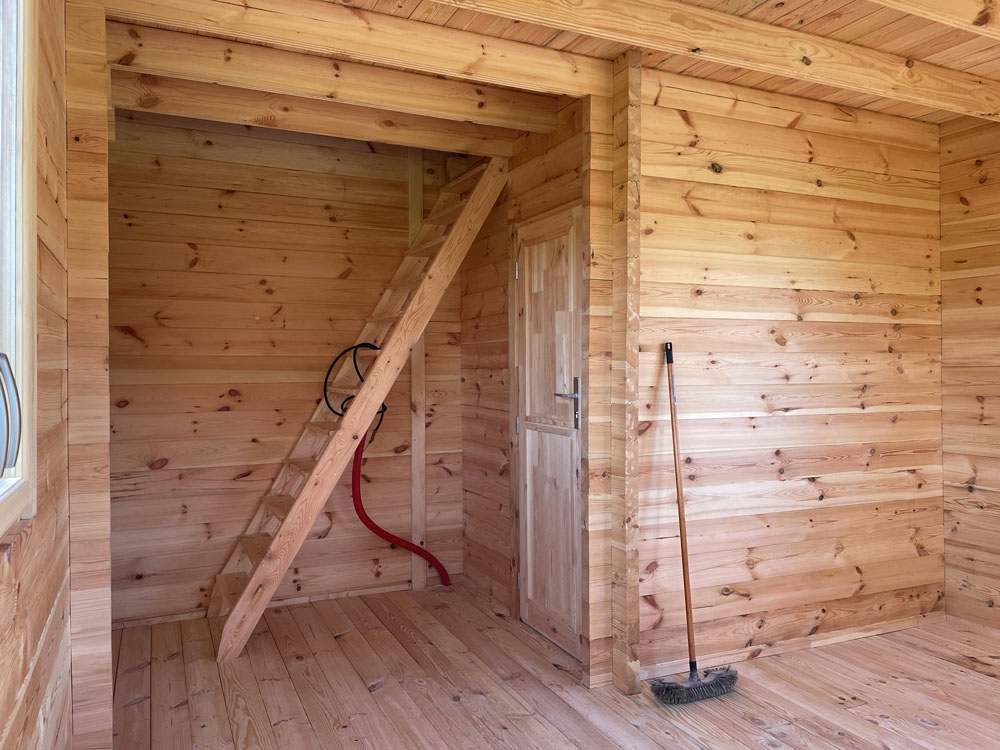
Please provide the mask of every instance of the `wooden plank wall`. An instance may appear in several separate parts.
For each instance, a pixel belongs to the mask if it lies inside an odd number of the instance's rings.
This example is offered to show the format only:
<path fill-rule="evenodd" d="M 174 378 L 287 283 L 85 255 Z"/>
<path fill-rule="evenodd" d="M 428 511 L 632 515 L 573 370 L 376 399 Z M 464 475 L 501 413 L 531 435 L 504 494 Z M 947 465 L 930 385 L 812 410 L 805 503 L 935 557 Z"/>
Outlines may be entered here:
<path fill-rule="evenodd" d="M 1000 325 L 1000 229 L 997 207 L 1000 203 L 1000 125 L 967 120 L 942 127 L 941 147 L 943 330 L 943 410 L 945 509 L 946 605 L 948 614 L 1000 628 L 1000 479 L 1000 459 L 995 412 L 1000 394 L 1000 359 L 996 343 Z"/>
<path fill-rule="evenodd" d="M 64 3 L 54 0 L 40 0 L 35 7 L 39 34 L 34 45 L 35 67 L 37 183 L 38 325 L 37 515 L 16 525 L 0 538 L 0 705 L 0 747 L 4 750 L 33 750 L 37 748 L 69 748 L 71 727 L 70 652 L 69 604 L 70 600 L 67 463 L 67 310 L 66 143 Z"/>
<path fill-rule="evenodd" d="M 924 615 L 940 616 L 944 606 L 940 386 L 939 177 L 937 127 L 839 107 L 645 70 L 642 88 L 640 443 L 640 620 L 643 676 L 675 671 L 686 663 L 663 342 L 675 343 L 681 445 L 689 510 L 695 611 L 700 651 L 711 665 L 914 624 Z"/>
<path fill-rule="evenodd" d="M 67 129 L 68 386 L 71 598 L 73 685 L 73 747 L 100 750 L 109 745 L 112 726 L 110 524 L 108 381 L 108 290 L 107 153 L 111 127 L 106 92 L 108 86 L 103 8 L 82 3 L 66 2 Z"/>
<path fill-rule="evenodd" d="M 611 392 L 610 406 L 611 464 L 611 590 L 612 676 L 615 687 L 629 695 L 640 692 L 639 543 L 639 412 L 640 257 L 641 251 L 640 221 L 641 141 L 642 137 L 641 98 L 642 74 L 639 51 L 629 49 L 614 61 L 612 189 Z"/>
<path fill-rule="evenodd" d="M 321 380 L 333 356 L 352 343 L 408 243 L 408 149 L 145 114 L 119 115 L 111 157 L 111 395 L 114 620 L 127 621 L 204 611 L 211 585 L 321 393 Z M 461 493 L 459 296 L 456 282 L 426 333 L 427 545 L 454 574 L 461 573 Z M 320 517 L 276 597 L 280 600 L 410 586 L 411 554 L 390 547 L 363 528 L 352 510 L 347 475 L 327 512 Z M 364 495 L 373 519 L 406 538 L 410 531 L 410 384 L 407 369 L 393 390 L 382 431 L 366 454 Z M 424 205 L 429 208 L 445 178 L 445 155 L 424 151 Z"/>
<path fill-rule="evenodd" d="M 585 664 L 585 677 L 592 688 L 611 682 L 611 537 L 612 529 L 611 506 L 611 356 L 612 274 L 611 270 L 612 238 L 612 164 L 613 160 L 612 101 L 610 97 L 589 96 L 583 102 L 584 207 L 588 214 L 586 237 L 590 252 L 589 300 L 585 328 L 589 333 L 589 367 L 585 377 L 583 410 L 586 417 L 586 438 L 589 486 L 587 516 L 588 520 L 584 567 L 588 579 L 585 583 L 584 619 L 590 639 L 589 664 Z"/>
<path fill-rule="evenodd" d="M 509 355 L 510 329 L 508 291 L 512 275 L 511 242 L 518 223 L 551 212 L 571 211 L 586 201 L 602 204 L 606 215 L 610 209 L 609 132 L 591 133 L 591 128 L 610 112 L 610 100 L 567 99 L 560 109 L 558 130 L 552 134 L 525 134 L 516 141 L 508 187 L 471 250 L 462 271 L 462 425 L 465 569 L 467 584 L 490 599 L 494 607 L 508 613 L 516 608 L 517 552 L 514 531 L 511 478 L 519 469 L 512 465 L 511 373 Z M 609 366 L 609 330 L 605 324 L 607 309 L 596 306 L 590 326 L 603 326 L 597 335 L 591 334 L 592 346 L 602 347 L 591 360 L 591 372 L 598 371 L 589 389 L 594 406 L 589 429 L 590 474 L 606 479 L 609 455 L 605 388 L 611 387 L 600 366 Z M 599 576 L 608 576 L 606 483 L 592 483 L 591 518 L 606 525 L 598 531 L 605 536 L 588 538 L 584 571 L 597 567 Z M 590 285 L 592 295 L 606 298 L 609 273 L 610 220 L 605 214 L 591 220 L 587 240 L 594 250 L 596 274 Z M 599 616 L 609 612 L 609 587 L 600 583 L 589 593 L 584 622 L 599 618 L 587 626 L 593 645 L 591 660 L 604 659 L 610 668 L 607 643 L 596 641 L 610 637 L 609 625 L 600 623 Z M 591 162 L 591 152 L 602 154 L 601 161 Z"/>

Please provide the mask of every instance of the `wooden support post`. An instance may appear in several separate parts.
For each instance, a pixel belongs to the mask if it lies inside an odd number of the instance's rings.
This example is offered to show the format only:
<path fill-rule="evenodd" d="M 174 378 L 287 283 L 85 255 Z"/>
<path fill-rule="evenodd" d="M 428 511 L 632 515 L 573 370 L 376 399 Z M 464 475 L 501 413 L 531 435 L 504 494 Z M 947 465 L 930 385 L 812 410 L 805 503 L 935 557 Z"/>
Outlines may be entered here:
<path fill-rule="evenodd" d="M 426 433 L 425 340 L 422 334 L 411 352 L 410 368 L 411 388 L 411 541 L 422 547 L 426 547 Z M 409 151 L 409 238 L 411 245 L 415 242 L 423 222 L 423 151 L 412 147 Z M 425 588 L 427 579 L 427 563 L 414 554 L 412 558 L 411 583 L 413 589 Z"/>
<path fill-rule="evenodd" d="M 640 687 L 639 669 L 638 514 L 638 380 L 639 310 L 641 81 L 640 53 L 631 49 L 615 60 L 613 78 L 613 129 L 612 326 L 611 448 L 612 454 L 612 683 L 626 694 L 638 694 Z"/>
<path fill-rule="evenodd" d="M 110 462 L 108 283 L 108 102 L 103 9 L 71 2 L 66 5 L 67 122 L 67 204 L 68 336 L 69 506 L 72 633 L 71 637 L 74 747 L 110 747 L 112 727 L 110 528 Z"/>
<path fill-rule="evenodd" d="M 607 332 L 611 330 L 610 307 L 612 277 L 610 269 L 612 213 L 611 199 L 613 142 L 612 127 L 612 103 L 610 98 L 591 96 L 586 98 L 583 119 L 586 137 L 584 143 L 583 201 L 587 216 L 583 238 L 586 245 L 586 257 L 590 258 L 588 301 L 585 310 L 585 325 L 589 328 L 587 360 L 590 364 L 584 386 L 585 402 L 582 406 L 586 418 L 585 435 L 589 479 L 585 553 L 584 617 L 589 641 L 589 657 L 584 664 L 584 682 L 593 688 L 611 683 L 610 539 L 611 448 L 610 415 L 611 389 L 611 355 L 607 343 Z"/>

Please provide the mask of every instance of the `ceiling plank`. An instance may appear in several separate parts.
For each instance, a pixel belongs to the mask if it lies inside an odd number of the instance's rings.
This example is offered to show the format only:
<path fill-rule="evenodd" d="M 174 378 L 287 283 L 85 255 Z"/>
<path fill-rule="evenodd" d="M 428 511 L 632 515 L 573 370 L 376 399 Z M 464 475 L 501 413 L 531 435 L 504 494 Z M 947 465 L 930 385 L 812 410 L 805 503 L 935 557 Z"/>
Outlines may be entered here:
<path fill-rule="evenodd" d="M 105 9 L 108 18 L 207 33 L 294 51 L 341 57 L 403 69 L 557 95 L 583 96 L 588 94 L 611 95 L 611 62 L 470 32 L 357 9 L 322 0 L 78 0 Z"/>
<path fill-rule="evenodd" d="M 537 132 L 552 132 L 556 129 L 557 101 L 555 97 L 414 73 L 203 36 L 109 21 L 106 25 L 107 59 L 112 68 L 344 103 L 427 116 Z"/>
<path fill-rule="evenodd" d="M 246 125 L 406 146 L 489 156 L 510 156 L 519 131 L 331 102 L 118 70 L 113 70 L 111 76 L 111 101 L 116 108 Z"/>
<path fill-rule="evenodd" d="M 871 0 L 876 4 L 983 36 L 1000 40 L 1000 9 L 994 0 Z"/>
<path fill-rule="evenodd" d="M 988 119 L 1000 120 L 1000 82 L 844 42 L 734 16 L 672 0 L 621 0 L 612 4 L 603 0 L 438 0 L 448 5 L 556 27 L 657 51 L 676 53 L 787 77 L 815 82 Z M 909 9 L 913 0 L 898 0 Z"/>

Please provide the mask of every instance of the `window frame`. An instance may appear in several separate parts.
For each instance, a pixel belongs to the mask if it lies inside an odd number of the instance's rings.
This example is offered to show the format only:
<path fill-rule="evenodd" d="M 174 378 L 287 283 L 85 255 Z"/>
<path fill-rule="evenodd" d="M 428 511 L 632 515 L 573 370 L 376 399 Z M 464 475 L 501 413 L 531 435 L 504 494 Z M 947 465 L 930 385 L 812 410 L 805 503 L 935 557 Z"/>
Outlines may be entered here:
<path fill-rule="evenodd" d="M 37 224 L 36 207 L 37 173 L 35 147 L 35 49 L 34 0 L 13 0 L 17 5 L 16 32 L 18 44 L 11 54 L 16 55 L 16 79 L 17 93 L 15 114 L 17 151 L 15 183 L 16 189 L 12 220 L 15 228 L 14 245 L 17 254 L 15 276 L 17 291 L 16 343 L 13 351 L 7 353 L 11 358 L 20 398 L 21 412 L 21 439 L 17 462 L 10 478 L 0 481 L 0 537 L 6 535 L 15 524 L 34 515 L 37 502 L 37 401 L 36 390 L 37 368 L 36 306 L 37 290 Z M 3 45 L 9 52 L 11 45 Z"/>

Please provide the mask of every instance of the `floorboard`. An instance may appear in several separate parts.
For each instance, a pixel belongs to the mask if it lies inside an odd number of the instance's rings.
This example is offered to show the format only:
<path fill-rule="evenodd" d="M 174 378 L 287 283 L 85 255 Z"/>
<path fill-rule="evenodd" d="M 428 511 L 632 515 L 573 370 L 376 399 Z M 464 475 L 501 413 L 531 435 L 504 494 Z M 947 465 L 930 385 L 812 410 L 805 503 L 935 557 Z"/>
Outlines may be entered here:
<path fill-rule="evenodd" d="M 417 750 L 509 750 L 567 748 L 731 750 L 965 750 L 994 747 L 1000 728 L 997 694 L 1000 684 L 1000 632 L 951 618 L 912 629 L 741 663 L 738 689 L 729 696 L 681 707 L 659 708 L 645 684 L 642 695 L 627 697 L 608 687 L 590 691 L 580 684 L 580 664 L 532 630 L 493 611 L 486 602 L 465 591 L 433 588 L 269 609 L 240 657 L 220 667 L 213 658 L 219 623 L 202 619 L 129 628 L 114 633 L 116 750 L 275 750 L 286 747 L 307 750 L 410 748 Z"/>

